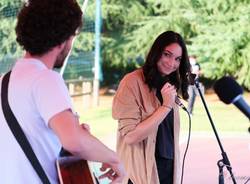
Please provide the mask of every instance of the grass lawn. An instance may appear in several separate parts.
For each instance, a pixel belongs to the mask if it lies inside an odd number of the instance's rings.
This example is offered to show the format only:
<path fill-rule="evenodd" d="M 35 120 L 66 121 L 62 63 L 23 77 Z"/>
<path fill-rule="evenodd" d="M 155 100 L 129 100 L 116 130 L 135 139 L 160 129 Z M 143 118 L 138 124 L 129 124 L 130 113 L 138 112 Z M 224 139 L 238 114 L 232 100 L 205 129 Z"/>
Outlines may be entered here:
<path fill-rule="evenodd" d="M 250 125 L 249 120 L 233 105 L 227 105 L 223 103 L 219 100 L 215 94 L 210 94 L 205 96 L 205 99 L 212 118 L 214 122 L 216 128 L 219 133 L 231 132 L 240 133 L 245 133 Z M 81 122 L 84 122 L 89 124 L 91 128 L 91 131 L 95 136 L 100 137 L 111 134 L 116 132 L 117 126 L 117 122 L 112 119 L 111 112 L 112 100 L 112 96 L 100 96 L 100 106 L 95 108 L 90 108 L 80 113 Z M 207 115 L 204 108 L 199 96 L 197 96 L 192 118 L 192 132 L 212 132 L 212 128 Z M 188 115 L 184 111 L 180 109 L 181 121 L 181 131 L 185 133 L 188 129 Z M 250 93 L 243 96 L 248 103 L 250 100 Z M 188 103 L 184 102 L 185 106 Z"/>
<path fill-rule="evenodd" d="M 206 95 L 205 98 L 207 105 L 209 111 L 215 126 L 218 131 L 223 132 L 247 132 L 247 130 L 250 125 L 249 121 L 233 104 L 227 105 L 222 102 L 214 95 Z M 201 101 L 200 97 L 198 97 L 196 102 L 195 105 L 192 118 L 192 131 L 212 131 L 212 128 L 208 117 L 204 107 Z M 188 126 L 188 117 L 185 112 L 181 111 L 181 122 L 182 130 L 187 130 Z"/>

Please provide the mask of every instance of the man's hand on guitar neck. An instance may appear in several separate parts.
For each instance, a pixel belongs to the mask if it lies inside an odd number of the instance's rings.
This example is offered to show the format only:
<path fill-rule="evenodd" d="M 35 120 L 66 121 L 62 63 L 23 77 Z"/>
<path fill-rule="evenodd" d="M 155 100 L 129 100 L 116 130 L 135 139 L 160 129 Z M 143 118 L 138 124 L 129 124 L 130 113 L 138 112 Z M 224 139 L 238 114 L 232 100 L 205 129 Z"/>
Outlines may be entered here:
<path fill-rule="evenodd" d="M 101 168 L 99 169 L 103 172 L 105 172 L 104 174 L 99 177 L 99 179 L 105 178 L 106 177 L 112 181 L 111 184 L 117 184 L 122 183 L 122 181 L 125 176 L 125 169 L 122 164 L 118 162 L 119 163 L 112 164 L 112 165 L 105 163 L 103 163 Z"/>

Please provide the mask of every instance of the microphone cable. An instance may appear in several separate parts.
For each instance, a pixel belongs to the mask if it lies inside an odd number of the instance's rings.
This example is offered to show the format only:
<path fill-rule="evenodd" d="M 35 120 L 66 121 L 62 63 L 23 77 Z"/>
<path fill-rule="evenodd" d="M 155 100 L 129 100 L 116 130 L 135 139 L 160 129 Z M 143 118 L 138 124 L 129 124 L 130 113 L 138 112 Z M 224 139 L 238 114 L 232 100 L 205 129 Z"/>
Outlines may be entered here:
<path fill-rule="evenodd" d="M 248 178 L 246 182 L 243 184 L 247 184 L 250 180 L 250 178 Z"/>
<path fill-rule="evenodd" d="M 189 123 L 188 134 L 187 143 L 184 153 L 182 163 L 182 167 L 181 180 L 181 184 L 183 183 L 183 178 L 184 172 L 185 162 L 186 156 L 189 146 L 191 134 L 191 116 L 187 109 L 185 108 L 183 108 L 188 115 L 189 119 Z"/>

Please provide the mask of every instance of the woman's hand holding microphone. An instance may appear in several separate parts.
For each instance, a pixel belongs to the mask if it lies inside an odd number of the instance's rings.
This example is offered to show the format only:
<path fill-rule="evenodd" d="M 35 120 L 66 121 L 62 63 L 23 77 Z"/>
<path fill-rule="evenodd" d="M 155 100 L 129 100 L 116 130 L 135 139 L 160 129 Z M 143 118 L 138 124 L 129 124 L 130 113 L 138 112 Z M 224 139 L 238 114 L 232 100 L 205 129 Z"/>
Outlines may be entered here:
<path fill-rule="evenodd" d="M 162 106 L 167 108 L 172 109 L 175 103 L 175 101 L 177 94 L 175 86 L 174 86 L 167 82 L 168 83 L 165 83 L 161 90 L 161 94 L 163 99 L 163 103 Z"/>

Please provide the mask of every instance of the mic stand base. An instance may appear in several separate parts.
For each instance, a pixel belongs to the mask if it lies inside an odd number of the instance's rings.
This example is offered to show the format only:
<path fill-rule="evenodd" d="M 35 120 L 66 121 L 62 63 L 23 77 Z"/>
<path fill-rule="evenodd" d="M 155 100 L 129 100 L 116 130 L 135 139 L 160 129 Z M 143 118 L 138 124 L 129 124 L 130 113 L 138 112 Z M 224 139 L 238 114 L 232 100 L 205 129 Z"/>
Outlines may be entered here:
<path fill-rule="evenodd" d="M 223 160 L 219 160 L 217 163 L 217 165 L 219 169 L 219 184 L 224 184 L 224 179 L 223 168 L 225 165 L 224 166 Z"/>

